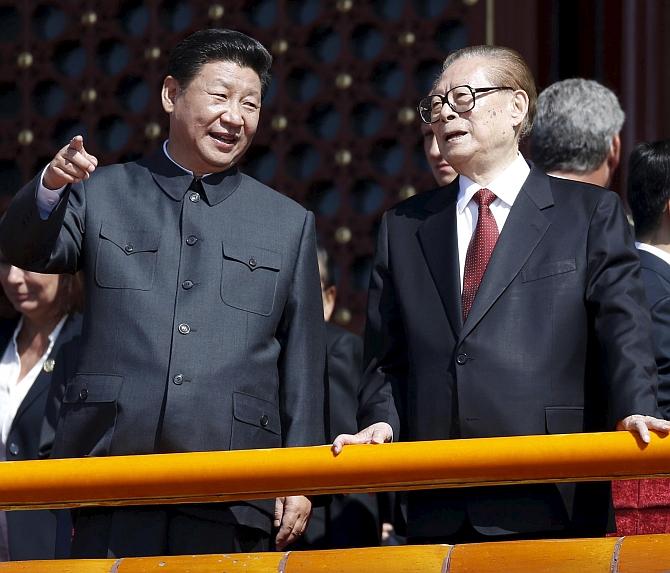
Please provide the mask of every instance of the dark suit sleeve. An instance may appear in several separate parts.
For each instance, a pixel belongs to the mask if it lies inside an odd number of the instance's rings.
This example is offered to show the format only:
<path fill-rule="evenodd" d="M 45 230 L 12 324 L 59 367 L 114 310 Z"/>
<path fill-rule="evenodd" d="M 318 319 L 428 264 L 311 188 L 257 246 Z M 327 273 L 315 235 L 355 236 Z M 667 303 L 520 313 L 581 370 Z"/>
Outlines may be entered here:
<path fill-rule="evenodd" d="M 39 215 L 35 197 L 41 173 L 20 190 L 14 198 L 0 224 L 0 249 L 4 255 L 12 264 L 25 269 L 39 272 L 60 273 L 73 273 L 79 270 L 79 257 L 84 231 L 85 196 L 83 183 L 69 186 L 63 191 L 62 198 L 47 220 L 42 220 Z"/>
<path fill-rule="evenodd" d="M 358 405 L 358 397 L 361 385 L 363 354 L 363 343 L 361 338 L 343 329 L 327 324 L 327 354 L 329 389 L 330 440 L 334 439 L 338 435 L 344 433 L 354 433 L 358 432 L 356 417 Z"/>
<path fill-rule="evenodd" d="M 407 375 L 407 344 L 399 306 L 394 290 L 389 261 L 388 214 L 385 214 L 380 225 L 377 247 L 370 282 L 365 339 L 365 370 L 363 383 L 359 396 L 358 424 L 359 430 L 379 421 L 387 422 L 392 426 L 395 440 L 400 438 L 399 418 L 394 393 L 398 397 L 399 409 L 402 409 L 401 397 L 405 395 L 403 390 Z"/>
<path fill-rule="evenodd" d="M 609 422 L 612 427 L 619 421 L 632 414 L 658 415 L 656 404 L 656 370 L 652 347 L 650 318 L 640 277 L 640 265 L 628 224 L 618 197 L 613 193 L 604 193 L 598 203 L 591 219 L 587 248 L 588 280 L 585 296 L 607 376 L 609 411 Z"/>
<path fill-rule="evenodd" d="M 666 297 L 659 300 L 651 307 L 652 331 L 656 364 L 658 369 L 658 406 L 664 419 L 670 420 L 670 297 Z"/>
<path fill-rule="evenodd" d="M 294 268 L 289 297 L 286 303 L 277 336 L 282 348 L 279 359 L 280 393 L 280 410 L 282 422 L 282 438 L 284 446 L 325 444 L 324 402 L 325 354 L 324 323 L 316 251 L 313 213 L 307 212 Z"/>

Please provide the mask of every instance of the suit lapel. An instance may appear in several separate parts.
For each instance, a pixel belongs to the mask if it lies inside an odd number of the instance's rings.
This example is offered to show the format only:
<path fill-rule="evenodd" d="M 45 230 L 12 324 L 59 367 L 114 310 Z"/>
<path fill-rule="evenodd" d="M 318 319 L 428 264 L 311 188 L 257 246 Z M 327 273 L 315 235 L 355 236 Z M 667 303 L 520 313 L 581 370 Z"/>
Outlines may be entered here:
<path fill-rule="evenodd" d="M 51 378 L 51 372 L 47 372 L 42 369 L 18 408 L 12 424 L 14 426 L 19 420 L 21 416 L 34 400 L 49 389 Z M 47 359 L 53 359 L 58 356 L 61 346 L 78 334 L 80 327 L 80 319 L 70 315 L 63 326 Z"/>
<path fill-rule="evenodd" d="M 537 169 L 533 168 L 514 202 L 490 260 L 469 314 L 463 326 L 461 339 L 467 336 L 515 278 L 545 233 L 550 223 L 543 210 L 553 206 L 553 198 L 550 187 L 550 178 Z"/>
<path fill-rule="evenodd" d="M 441 299 L 454 334 L 457 336 L 461 328 L 460 283 L 460 277 L 456 221 L 456 203 L 458 191 L 458 179 L 437 194 L 434 201 L 426 206 L 435 213 L 428 217 L 418 231 L 418 236 L 428 267 Z"/>

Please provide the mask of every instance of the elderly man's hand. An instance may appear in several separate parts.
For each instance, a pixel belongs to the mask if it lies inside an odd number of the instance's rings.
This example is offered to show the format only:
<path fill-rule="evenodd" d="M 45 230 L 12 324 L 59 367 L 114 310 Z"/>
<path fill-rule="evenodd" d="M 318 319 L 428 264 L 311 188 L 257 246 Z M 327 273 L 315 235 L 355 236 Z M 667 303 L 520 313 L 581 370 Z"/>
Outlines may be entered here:
<path fill-rule="evenodd" d="M 96 157 L 88 153 L 84 147 L 83 136 L 77 135 L 65 146 L 61 148 L 49 164 L 44 173 L 43 183 L 46 188 L 53 190 L 59 189 L 65 185 L 81 181 L 89 178 L 91 173 L 96 169 L 98 162 Z"/>
<path fill-rule="evenodd" d="M 341 452 L 344 445 L 353 444 L 378 444 L 391 442 L 393 438 L 393 432 L 391 426 L 385 422 L 378 422 L 371 425 L 354 435 L 348 434 L 341 434 L 337 436 L 333 443 L 332 448 L 333 453 L 337 455 Z"/>
<path fill-rule="evenodd" d="M 275 507 L 274 526 L 279 528 L 275 541 L 277 550 L 282 550 L 288 545 L 294 542 L 304 533 L 312 513 L 312 503 L 306 496 L 288 496 L 286 497 L 276 498 Z"/>
<path fill-rule="evenodd" d="M 662 433 L 666 433 L 670 432 L 670 421 L 668 421 L 650 416 L 635 414 L 627 417 L 617 423 L 616 430 L 624 430 L 639 434 L 640 437 L 644 443 L 650 443 L 650 438 L 649 429 L 654 430 Z"/>

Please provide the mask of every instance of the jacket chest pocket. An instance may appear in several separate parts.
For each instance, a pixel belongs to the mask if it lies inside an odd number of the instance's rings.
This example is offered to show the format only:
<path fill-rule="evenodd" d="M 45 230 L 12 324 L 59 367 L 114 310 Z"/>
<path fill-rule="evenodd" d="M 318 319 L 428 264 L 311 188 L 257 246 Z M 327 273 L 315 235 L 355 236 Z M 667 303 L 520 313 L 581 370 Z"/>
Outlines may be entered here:
<path fill-rule="evenodd" d="M 148 290 L 152 289 L 155 275 L 160 234 L 153 232 L 121 229 L 103 225 L 100 234 L 96 259 L 95 277 L 98 285 L 105 288 Z"/>
<path fill-rule="evenodd" d="M 264 316 L 269 316 L 273 310 L 278 277 L 281 267 L 281 254 L 263 248 L 239 244 L 235 245 L 223 243 L 223 254 L 221 284 L 221 297 L 224 303 L 232 307 Z"/>

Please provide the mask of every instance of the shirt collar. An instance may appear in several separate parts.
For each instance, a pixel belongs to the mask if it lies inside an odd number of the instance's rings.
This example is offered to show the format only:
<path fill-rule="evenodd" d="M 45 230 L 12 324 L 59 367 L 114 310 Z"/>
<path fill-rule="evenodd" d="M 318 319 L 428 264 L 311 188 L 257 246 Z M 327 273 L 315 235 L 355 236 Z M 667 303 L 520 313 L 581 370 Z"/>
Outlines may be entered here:
<path fill-rule="evenodd" d="M 64 324 L 69 314 L 65 314 L 59 321 L 48 336 L 49 343 L 48 352 L 49 352 L 63 327 Z M 16 327 L 12 338 L 12 342 L 17 349 L 18 347 L 17 338 L 23 326 L 25 316 L 21 315 Z"/>
<path fill-rule="evenodd" d="M 194 173 L 190 170 L 184 167 L 174 160 L 169 153 L 168 148 L 168 144 L 169 140 L 167 138 L 163 144 L 163 151 L 166 157 L 180 169 L 184 171 L 194 177 L 195 177 Z M 209 173 L 202 176 L 202 178 L 209 176 L 212 173 Z"/>
<path fill-rule="evenodd" d="M 655 246 L 646 243 L 640 242 L 636 242 L 635 244 L 638 249 L 649 253 L 659 258 L 665 262 L 670 265 L 670 253 L 667 252 Z"/>
<path fill-rule="evenodd" d="M 511 208 L 516 198 L 527 178 L 530 172 L 530 168 L 520 152 L 514 160 L 498 177 L 485 187 L 493 192 L 501 201 Z M 466 176 L 462 175 L 459 178 L 459 190 L 457 202 L 457 207 L 458 213 L 462 213 L 476 192 L 483 188 L 482 186 L 476 183 Z"/>
<path fill-rule="evenodd" d="M 194 178 L 193 172 L 178 164 L 169 154 L 167 149 L 168 139 L 163 144 L 161 151 L 156 150 L 153 155 L 148 158 L 148 165 L 154 179 L 158 184 L 169 196 L 178 201 L 182 201 Z M 242 176 L 237 167 L 233 166 L 225 171 L 207 174 L 199 179 L 202 184 L 201 191 L 203 192 L 205 201 L 211 206 L 221 202 L 233 193 L 241 184 Z"/>

